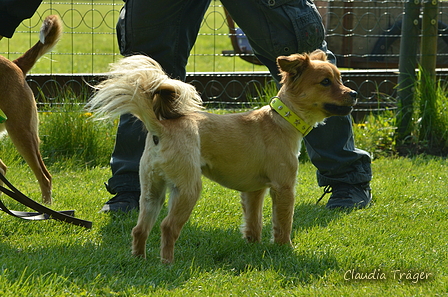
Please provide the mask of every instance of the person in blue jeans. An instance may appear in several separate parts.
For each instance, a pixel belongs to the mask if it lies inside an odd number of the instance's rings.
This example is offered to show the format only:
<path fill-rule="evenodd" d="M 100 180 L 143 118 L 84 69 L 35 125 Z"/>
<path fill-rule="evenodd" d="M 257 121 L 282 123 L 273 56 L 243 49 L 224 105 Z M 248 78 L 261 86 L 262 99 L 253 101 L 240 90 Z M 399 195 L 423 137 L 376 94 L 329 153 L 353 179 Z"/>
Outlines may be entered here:
<path fill-rule="evenodd" d="M 198 34 L 203 17 L 211 0 L 127 0 L 121 11 L 117 26 L 117 36 L 121 54 L 125 56 L 136 54 L 145 54 L 158 61 L 168 75 L 176 79 L 185 80 L 187 61 Z M 238 25 L 245 33 L 256 56 L 267 67 L 274 78 L 278 81 L 279 77 L 276 62 L 278 56 L 312 51 L 318 48 L 326 51 L 331 62 L 336 63 L 335 57 L 326 47 L 324 26 L 321 17 L 312 1 L 308 0 L 220 0 Z M 309 157 L 317 169 L 317 180 L 319 185 L 332 194 L 326 206 L 330 208 L 361 208 L 367 206 L 371 200 L 371 159 L 368 153 L 355 148 L 351 120 L 351 116 L 334 116 L 326 120 L 326 124 L 313 129 L 304 139 Z M 114 150 L 111 159 L 112 176 L 106 186 L 109 192 L 116 195 L 104 204 L 101 212 L 128 211 L 139 208 L 140 187 L 138 174 L 140 158 L 144 148 L 146 135 L 142 123 L 131 115 L 124 115 L 120 118 Z"/>
<path fill-rule="evenodd" d="M 0 40 L 4 37 L 11 38 L 15 31 L 22 21 L 28 18 L 31 18 L 43 0 L 0 0 Z"/>

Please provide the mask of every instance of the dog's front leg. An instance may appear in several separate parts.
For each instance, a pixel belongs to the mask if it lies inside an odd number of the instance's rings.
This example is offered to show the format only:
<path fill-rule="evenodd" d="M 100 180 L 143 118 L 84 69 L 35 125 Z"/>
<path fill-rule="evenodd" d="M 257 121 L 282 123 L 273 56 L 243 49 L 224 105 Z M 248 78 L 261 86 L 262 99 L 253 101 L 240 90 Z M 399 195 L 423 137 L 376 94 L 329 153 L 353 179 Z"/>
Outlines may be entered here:
<path fill-rule="evenodd" d="M 164 201 L 165 195 L 165 190 L 163 189 L 156 193 L 157 197 L 152 196 L 145 196 L 143 189 L 140 198 L 140 210 L 137 225 L 133 228 L 132 233 L 133 240 L 132 247 L 132 254 L 135 256 L 146 258 L 146 241 L 154 225 Z"/>
<path fill-rule="evenodd" d="M 139 222 L 132 230 L 132 235 L 133 239 L 132 246 L 132 255 L 139 257 L 146 258 L 146 241 L 148 237 L 150 230 L 140 223 Z"/>
<path fill-rule="evenodd" d="M 245 239 L 249 242 L 257 242 L 261 241 L 262 221 L 262 214 L 263 202 L 265 194 L 267 189 L 263 189 L 258 191 L 252 192 L 241 192 L 241 202 L 243 209 L 244 219 L 244 223 L 241 227 L 241 231 Z"/>
<path fill-rule="evenodd" d="M 294 195 L 295 195 L 293 186 L 282 186 L 275 189 L 272 187 L 270 192 L 272 200 L 272 211 L 273 233 L 273 238 L 275 243 L 282 244 L 287 244 L 292 246 L 291 237 L 292 225 L 294 210 Z"/>
<path fill-rule="evenodd" d="M 141 187 L 140 206 L 140 210 L 137 225 L 133 228 L 132 233 L 133 240 L 132 247 L 132 255 L 146 258 L 146 240 L 155 223 L 165 199 L 166 191 L 166 183 L 162 176 L 156 170 L 152 170 L 152 167 L 149 167 L 147 163 L 143 164 L 145 160 L 143 156 L 140 166 L 140 181 Z"/>
<path fill-rule="evenodd" d="M 182 187 L 172 187 L 171 191 L 169 212 L 166 218 L 162 221 L 161 226 L 162 239 L 161 240 L 161 259 L 163 263 L 172 263 L 174 260 L 174 245 L 180 235 L 182 228 L 189 218 L 192 211 L 199 197 L 202 185 L 201 183 L 200 174 L 196 179 L 192 178 L 188 185 L 186 184 Z"/>

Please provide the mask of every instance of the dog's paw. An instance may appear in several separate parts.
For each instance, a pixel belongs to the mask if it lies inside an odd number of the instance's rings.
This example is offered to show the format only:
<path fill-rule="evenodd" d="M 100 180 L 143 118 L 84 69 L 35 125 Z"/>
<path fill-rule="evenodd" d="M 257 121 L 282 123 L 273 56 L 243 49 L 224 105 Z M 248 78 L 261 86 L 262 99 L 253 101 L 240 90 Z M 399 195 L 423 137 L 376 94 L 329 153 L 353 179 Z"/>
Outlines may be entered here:
<path fill-rule="evenodd" d="M 256 243 L 261 242 L 261 236 L 252 235 L 248 234 L 246 234 L 242 237 L 249 243 Z"/>

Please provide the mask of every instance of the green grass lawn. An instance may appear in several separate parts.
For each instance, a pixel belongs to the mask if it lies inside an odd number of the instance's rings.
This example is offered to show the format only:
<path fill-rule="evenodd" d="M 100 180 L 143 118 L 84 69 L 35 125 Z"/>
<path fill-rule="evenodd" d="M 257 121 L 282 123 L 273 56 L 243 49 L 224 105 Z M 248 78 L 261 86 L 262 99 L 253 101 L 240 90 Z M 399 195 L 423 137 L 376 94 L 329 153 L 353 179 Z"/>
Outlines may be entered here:
<path fill-rule="evenodd" d="M 293 231 L 293 249 L 270 243 L 271 215 L 269 196 L 265 202 L 263 241 L 259 244 L 246 244 L 238 231 L 242 216 L 238 193 L 205 180 L 202 195 L 182 233 L 175 250 L 176 263 L 171 266 L 159 264 L 160 219 L 147 241 L 148 260 L 133 258 L 130 253 L 130 230 L 136 224 L 137 214 L 111 215 L 97 213 L 109 196 L 102 184 L 111 175 L 108 167 L 71 167 L 56 162 L 49 167 L 54 177 L 54 210 L 76 209 L 76 217 L 93 221 L 93 228 L 89 230 L 55 221 L 28 222 L 0 213 L 0 296 L 186 296 L 382 296 L 446 296 L 448 292 L 448 209 L 447 205 L 448 167 L 446 159 L 427 157 L 411 158 L 378 158 L 373 163 L 374 178 L 372 183 L 374 198 L 372 207 L 351 212 L 330 211 L 315 203 L 321 192 L 315 181 L 315 169 L 310 162 L 301 162 L 298 180 Z M 17 159 L 10 164 L 8 179 L 18 188 L 35 199 L 40 199 L 37 182 L 27 166 Z M 0 198 L 12 209 L 23 209 L 4 195 Z M 363 275 L 375 279 L 359 280 Z M 167 213 L 164 207 L 161 218 Z"/>

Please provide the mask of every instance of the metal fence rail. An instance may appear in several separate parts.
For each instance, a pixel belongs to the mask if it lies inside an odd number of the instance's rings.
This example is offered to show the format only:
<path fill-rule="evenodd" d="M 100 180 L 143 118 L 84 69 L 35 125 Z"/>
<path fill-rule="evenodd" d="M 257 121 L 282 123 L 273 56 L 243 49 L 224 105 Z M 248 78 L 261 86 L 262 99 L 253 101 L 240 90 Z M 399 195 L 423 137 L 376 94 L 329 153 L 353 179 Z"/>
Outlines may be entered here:
<path fill-rule="evenodd" d="M 113 62 L 120 58 L 115 33 L 115 24 L 123 4 L 122 0 L 103 0 L 92 2 L 58 1 L 51 0 L 43 2 L 35 15 L 22 23 L 11 40 L 3 39 L 0 43 L 0 54 L 12 59 L 18 57 L 36 42 L 42 20 L 49 14 L 60 14 L 64 24 L 64 36 L 53 52 L 40 60 L 28 77 L 28 81 L 39 101 L 53 101 L 62 92 L 69 90 L 73 96 L 78 96 L 79 90 L 88 89 L 86 82 L 94 83 L 107 71 L 109 63 Z M 366 110 L 375 109 L 379 110 L 393 105 L 396 96 L 397 68 L 404 1 L 338 0 L 315 1 L 327 30 L 327 41 L 331 50 L 336 54 L 339 67 L 355 69 L 342 72 L 345 84 L 357 90 L 360 95 L 359 109 Z M 223 106 L 239 106 L 249 98 L 256 98 L 259 94 L 259 90 L 270 78 L 264 67 L 247 61 L 247 57 L 251 57 L 251 52 L 240 48 L 241 36 L 232 27 L 231 21 L 219 1 L 213 1 L 202 22 L 197 44 L 192 51 L 187 68 L 188 74 L 188 81 L 195 85 L 202 94 L 204 101 Z M 448 67 L 448 2 L 439 2 L 439 20 L 438 67 Z M 439 76 L 444 80 L 445 72 L 439 71 Z"/>

